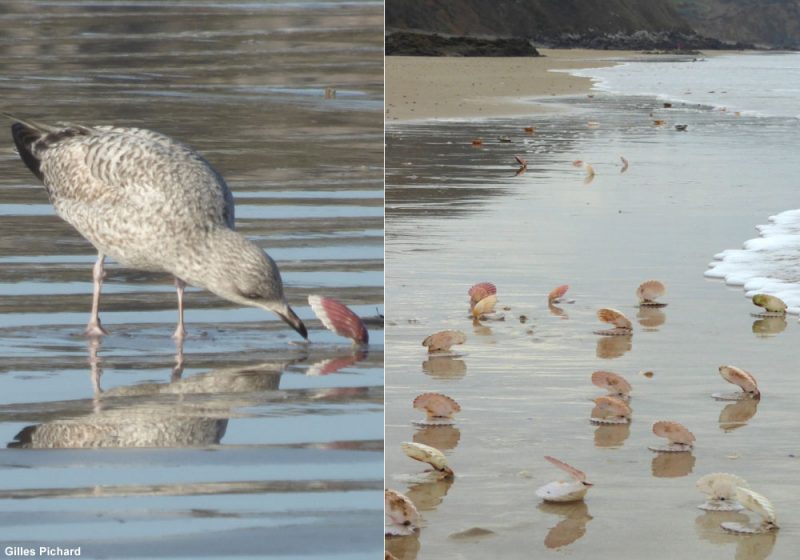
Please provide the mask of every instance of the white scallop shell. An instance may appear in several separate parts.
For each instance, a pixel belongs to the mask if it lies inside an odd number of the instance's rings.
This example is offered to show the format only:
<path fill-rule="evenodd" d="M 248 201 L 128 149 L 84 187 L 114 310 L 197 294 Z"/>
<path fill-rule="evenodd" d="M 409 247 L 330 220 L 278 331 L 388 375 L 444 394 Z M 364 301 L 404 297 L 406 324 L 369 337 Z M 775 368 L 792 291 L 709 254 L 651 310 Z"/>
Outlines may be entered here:
<path fill-rule="evenodd" d="M 407 456 L 418 461 L 426 463 L 432 466 L 436 470 L 451 475 L 453 471 L 448 467 L 446 457 L 441 451 L 431 446 L 419 443 L 411 442 L 405 442 L 401 444 L 401 448 Z"/>
<path fill-rule="evenodd" d="M 773 507 L 770 501 L 764 496 L 748 489 L 740 487 L 736 489 L 736 498 L 745 508 L 761 516 L 763 521 L 770 524 L 775 525 L 776 521 L 776 515 Z"/>
<path fill-rule="evenodd" d="M 420 526 L 420 516 L 418 510 L 408 497 L 400 493 L 393 490 L 385 489 L 385 534 L 389 535 L 402 536 L 414 534 Z"/>
<path fill-rule="evenodd" d="M 486 314 L 493 313 L 497 302 L 497 295 L 489 295 L 478 302 L 473 306 L 472 310 L 472 314 L 474 318 L 478 318 Z"/>
<path fill-rule="evenodd" d="M 581 482 L 577 481 L 564 482 L 560 481 L 553 481 L 541 487 L 536 490 L 536 495 L 545 501 L 550 502 L 568 502 L 582 500 L 590 487 Z"/>
<path fill-rule="evenodd" d="M 747 487 L 747 481 L 735 475 L 727 473 L 710 473 L 697 480 L 696 485 L 697 489 L 708 496 L 707 502 L 697 507 L 707 511 L 738 511 L 744 508 L 736 498 L 736 489 L 739 487 Z"/>
<path fill-rule="evenodd" d="M 650 280 L 643 283 L 637 288 L 636 293 L 640 306 L 662 307 L 667 304 L 656 302 L 655 300 L 664 294 L 666 290 L 664 284 L 656 280 Z"/>

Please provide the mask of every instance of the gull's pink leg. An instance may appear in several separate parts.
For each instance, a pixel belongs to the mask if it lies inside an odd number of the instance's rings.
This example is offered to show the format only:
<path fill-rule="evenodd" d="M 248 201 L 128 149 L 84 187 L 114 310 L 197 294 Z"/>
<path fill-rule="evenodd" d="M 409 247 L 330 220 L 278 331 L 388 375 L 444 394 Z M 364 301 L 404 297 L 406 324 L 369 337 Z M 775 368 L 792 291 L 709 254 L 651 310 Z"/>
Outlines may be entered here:
<path fill-rule="evenodd" d="M 178 311 L 179 315 L 177 327 L 172 337 L 181 341 L 185 337 L 186 333 L 184 325 L 184 313 L 183 302 L 184 290 L 187 284 L 177 277 L 175 279 L 175 283 L 177 291 L 178 301 Z"/>
<path fill-rule="evenodd" d="M 104 255 L 98 252 L 98 259 L 93 268 L 93 295 L 91 317 L 85 331 L 86 336 L 95 337 L 109 334 L 101 325 L 99 314 L 99 303 L 101 287 L 103 282 L 104 275 Z"/>

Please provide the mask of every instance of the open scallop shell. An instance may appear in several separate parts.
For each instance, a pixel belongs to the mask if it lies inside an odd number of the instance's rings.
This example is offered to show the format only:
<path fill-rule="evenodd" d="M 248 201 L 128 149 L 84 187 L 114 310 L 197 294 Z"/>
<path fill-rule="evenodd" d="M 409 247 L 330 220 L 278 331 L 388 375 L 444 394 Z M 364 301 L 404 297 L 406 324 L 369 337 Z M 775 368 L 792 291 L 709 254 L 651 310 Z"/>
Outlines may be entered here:
<path fill-rule="evenodd" d="M 774 317 L 786 315 L 787 304 L 778 297 L 766 294 L 757 294 L 752 297 L 752 301 L 754 305 L 764 308 L 766 312 L 755 314 L 752 316 L 761 317 Z"/>
<path fill-rule="evenodd" d="M 453 415 L 461 410 L 460 405 L 453 399 L 445 394 L 429 392 L 421 394 L 413 400 L 413 408 L 426 411 L 426 421 L 416 422 L 416 424 L 433 426 L 453 425 Z"/>
<path fill-rule="evenodd" d="M 472 308 L 472 316 L 477 319 L 484 315 L 489 314 L 494 312 L 497 301 L 496 295 L 489 295 L 476 303 Z"/>
<path fill-rule="evenodd" d="M 433 334 L 425 338 L 422 343 L 423 346 L 427 347 L 428 353 L 447 352 L 454 345 L 458 345 L 463 344 L 466 340 L 466 336 L 462 331 L 444 330 Z"/>
<path fill-rule="evenodd" d="M 555 288 L 549 293 L 548 298 L 548 302 L 551 304 L 560 302 L 562 297 L 568 292 L 569 286 L 565 284 L 566 285 L 561 285 Z"/>
<path fill-rule="evenodd" d="M 663 295 L 666 291 L 664 284 L 657 280 L 650 280 L 643 283 L 637 288 L 636 293 L 639 300 L 639 305 L 647 307 L 663 307 L 667 304 L 654 301 Z"/>
<path fill-rule="evenodd" d="M 368 344 L 369 338 L 367 329 L 362 320 L 344 304 L 332 298 L 315 295 L 308 295 L 308 301 L 313 311 L 322 322 L 324 326 L 338 335 L 351 339 L 354 344 Z"/>
<path fill-rule="evenodd" d="M 625 424 L 630 422 L 632 411 L 629 405 L 622 399 L 612 396 L 602 396 L 594 399 L 595 406 L 591 413 L 590 422 L 597 424 Z"/>
<path fill-rule="evenodd" d="M 621 376 L 615 373 L 606 371 L 596 371 L 592 373 L 591 380 L 594 385 L 608 391 L 609 395 L 617 397 L 625 400 L 629 400 L 629 395 L 632 389 L 630 383 Z"/>
<path fill-rule="evenodd" d="M 632 323 L 624 314 L 617 310 L 609 308 L 602 308 L 597 311 L 597 317 L 600 321 L 614 325 L 615 329 L 610 329 L 598 331 L 593 331 L 597 334 L 609 336 L 624 336 L 632 334 Z"/>
<path fill-rule="evenodd" d="M 719 374 L 728 382 L 738 386 L 742 389 L 742 393 L 724 394 L 713 394 L 712 396 L 719 400 L 740 400 L 748 397 L 758 399 L 760 398 L 760 393 L 755 378 L 748 372 L 735 366 L 727 365 L 719 366 Z"/>
<path fill-rule="evenodd" d="M 652 430 L 655 435 L 669 439 L 669 445 L 660 447 L 650 446 L 649 449 L 658 452 L 687 452 L 693 450 L 693 443 L 696 439 L 694 435 L 684 426 L 678 422 L 670 421 L 657 421 L 652 425 Z"/>
<path fill-rule="evenodd" d="M 769 532 L 778 529 L 775 512 L 771 502 L 764 496 L 745 488 L 739 487 L 736 490 L 736 499 L 747 509 L 755 513 L 761 517 L 761 525 L 754 527 L 735 522 L 730 522 L 722 523 L 721 527 L 726 530 L 734 533 L 747 534 L 756 534 Z"/>
<path fill-rule="evenodd" d="M 587 481 L 587 478 L 584 472 L 562 461 L 551 456 L 545 456 L 544 458 L 549 462 L 558 468 L 571 475 L 574 480 L 590 486 L 593 485 Z"/>
<path fill-rule="evenodd" d="M 470 297 L 470 310 L 479 302 L 489 296 L 496 295 L 497 291 L 496 287 L 494 284 L 487 282 L 482 282 L 474 285 L 468 290 L 468 294 Z"/>
<path fill-rule="evenodd" d="M 388 536 L 405 536 L 413 534 L 419 529 L 420 523 L 420 516 L 418 510 L 408 497 L 400 493 L 393 490 L 385 489 L 385 534 Z"/>
<path fill-rule="evenodd" d="M 592 484 L 586 480 L 586 475 L 581 471 L 562 461 L 550 456 L 545 456 L 545 459 L 555 466 L 567 473 L 574 479 L 570 482 L 558 481 L 551 482 L 537 489 L 536 494 L 545 501 L 550 502 L 569 502 L 583 499 L 583 498 Z"/>
<path fill-rule="evenodd" d="M 400 447 L 408 457 L 418 461 L 426 463 L 433 467 L 437 471 L 443 473 L 448 476 L 453 476 L 453 471 L 447 464 L 447 460 L 444 454 L 439 450 L 433 447 L 424 444 L 412 442 L 403 442 Z"/>
<path fill-rule="evenodd" d="M 708 511 L 739 511 L 744 508 L 738 501 L 736 497 L 736 489 L 740 487 L 747 487 L 747 481 L 735 475 L 727 473 L 710 473 L 697 480 L 696 485 L 697 489 L 708 496 L 706 503 L 699 505 L 698 508 Z"/>

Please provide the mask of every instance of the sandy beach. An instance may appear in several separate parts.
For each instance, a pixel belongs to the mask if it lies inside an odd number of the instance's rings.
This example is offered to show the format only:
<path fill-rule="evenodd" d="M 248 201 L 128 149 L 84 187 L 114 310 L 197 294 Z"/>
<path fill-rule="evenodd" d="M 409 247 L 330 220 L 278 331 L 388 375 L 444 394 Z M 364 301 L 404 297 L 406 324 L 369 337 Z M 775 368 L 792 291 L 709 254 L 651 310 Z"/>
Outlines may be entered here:
<path fill-rule="evenodd" d="M 386 94 L 385 117 L 387 122 L 416 120 L 514 116 L 553 110 L 549 106 L 520 102 L 526 98 L 577 94 L 590 91 L 591 83 L 590 79 L 572 76 L 567 73 L 550 71 L 608 66 L 625 59 L 649 56 L 633 51 L 598 51 L 582 49 L 539 49 L 542 57 L 512 58 L 412 57 L 404 56 L 386 56 Z"/>

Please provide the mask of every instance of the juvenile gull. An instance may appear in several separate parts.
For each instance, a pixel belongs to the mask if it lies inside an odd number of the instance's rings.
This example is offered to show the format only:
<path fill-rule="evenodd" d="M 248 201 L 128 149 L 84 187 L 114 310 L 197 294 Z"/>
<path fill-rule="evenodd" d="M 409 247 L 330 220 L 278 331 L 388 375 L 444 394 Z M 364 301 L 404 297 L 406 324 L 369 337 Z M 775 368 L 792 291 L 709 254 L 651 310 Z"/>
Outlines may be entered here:
<path fill-rule="evenodd" d="M 174 337 L 185 337 L 183 315 L 183 293 L 186 284 L 200 287 L 237 304 L 258 307 L 274 312 L 306 339 L 307 329 L 285 299 L 279 268 L 263 250 L 234 230 L 234 203 L 232 195 L 222 176 L 200 155 L 189 146 L 156 132 L 145 129 L 65 124 L 54 126 L 27 121 L 2 113 L 15 121 L 11 128 L 16 147 L 24 163 L 43 183 L 57 214 L 71 225 L 98 250 L 98 258 L 93 270 L 94 289 L 91 316 L 85 332 L 90 336 L 106 335 L 98 314 L 104 262 L 106 255 L 129 268 L 173 274 L 177 288 L 179 317 Z"/>

